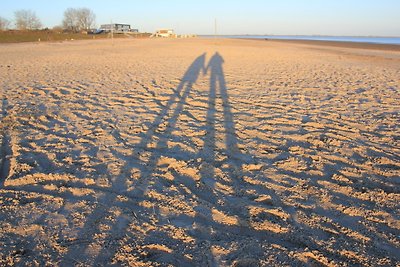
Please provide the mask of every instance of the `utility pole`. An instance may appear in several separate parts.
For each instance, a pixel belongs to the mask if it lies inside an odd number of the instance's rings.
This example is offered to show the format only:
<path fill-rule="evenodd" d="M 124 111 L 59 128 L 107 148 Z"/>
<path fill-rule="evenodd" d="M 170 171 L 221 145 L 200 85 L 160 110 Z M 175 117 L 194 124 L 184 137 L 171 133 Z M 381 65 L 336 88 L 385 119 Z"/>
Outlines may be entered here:
<path fill-rule="evenodd" d="M 214 26 L 214 38 L 218 37 L 217 36 L 217 20 L 215 17 Z"/>
<path fill-rule="evenodd" d="M 114 27 L 111 19 L 111 26 L 110 24 L 111 28 L 111 32 L 112 46 L 114 46 L 114 41 L 113 37 Z"/>

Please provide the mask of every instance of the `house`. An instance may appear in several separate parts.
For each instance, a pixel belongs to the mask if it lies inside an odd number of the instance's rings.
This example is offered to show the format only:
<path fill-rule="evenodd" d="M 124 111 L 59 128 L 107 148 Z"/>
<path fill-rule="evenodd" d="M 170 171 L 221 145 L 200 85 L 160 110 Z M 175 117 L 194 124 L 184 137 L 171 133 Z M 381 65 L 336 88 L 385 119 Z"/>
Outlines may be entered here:
<path fill-rule="evenodd" d="M 138 30 L 136 29 L 131 29 L 131 26 L 128 24 L 102 24 L 99 30 L 101 30 L 105 32 L 110 32 L 112 31 L 116 33 L 134 32 L 138 32 Z"/>
<path fill-rule="evenodd" d="M 171 38 L 176 38 L 177 36 L 174 32 L 174 30 L 170 29 L 160 29 L 156 31 L 157 32 L 152 35 L 154 37 Z"/>

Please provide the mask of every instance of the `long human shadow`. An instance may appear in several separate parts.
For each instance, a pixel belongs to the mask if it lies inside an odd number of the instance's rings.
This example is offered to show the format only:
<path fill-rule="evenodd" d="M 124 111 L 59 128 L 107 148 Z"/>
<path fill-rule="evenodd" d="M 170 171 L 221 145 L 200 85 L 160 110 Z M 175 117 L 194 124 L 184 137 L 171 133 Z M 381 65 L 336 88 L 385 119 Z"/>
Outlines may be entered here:
<path fill-rule="evenodd" d="M 222 100 L 223 128 L 225 143 L 225 150 L 220 152 L 226 154 L 229 169 L 228 172 L 230 185 L 237 189 L 237 186 L 242 184 L 242 179 L 243 175 L 242 171 L 243 157 L 238 146 L 239 142 L 236 133 L 236 129 L 231 106 L 229 99 L 223 68 L 224 59 L 217 51 L 211 58 L 206 68 L 207 73 L 210 72 L 210 81 L 208 107 L 206 117 L 206 134 L 204 138 L 204 147 L 200 153 L 204 163 L 200 168 L 201 181 L 207 185 L 211 189 L 215 189 L 216 183 L 223 181 L 218 181 L 215 172 L 215 167 L 222 164 L 216 160 L 218 150 L 217 145 L 217 114 L 216 100 L 219 96 Z M 225 205 L 215 205 L 220 208 L 225 212 L 234 215 L 240 214 L 243 207 L 232 205 L 227 201 Z M 213 190 L 209 197 L 209 201 L 214 204 L 218 204 L 218 199 L 227 197 Z"/>
<path fill-rule="evenodd" d="M 136 152 L 145 151 L 150 153 L 145 162 L 133 154 L 122 169 L 122 174 L 115 183 L 119 191 L 124 192 L 128 189 L 121 186 L 127 178 L 123 173 L 128 173 L 133 166 L 140 170 L 140 174 L 134 190 L 128 193 L 133 199 L 147 199 L 146 192 L 157 172 L 158 162 L 161 157 L 166 155 L 171 156 L 165 149 L 168 143 L 177 127 L 179 117 L 187 104 L 186 100 L 191 93 L 192 86 L 202 71 L 210 72 L 210 84 L 208 98 L 208 105 L 205 123 L 206 134 L 203 139 L 205 145 L 199 153 L 190 156 L 201 158 L 200 173 L 200 184 L 189 177 L 175 174 L 172 183 L 184 185 L 199 201 L 201 205 L 193 208 L 196 212 L 195 217 L 189 217 L 184 214 L 179 217 L 190 224 L 195 222 L 204 226 L 204 230 L 211 227 L 217 230 L 218 234 L 225 235 L 226 232 L 253 237 L 259 240 L 277 240 L 277 236 L 273 236 L 267 231 L 254 230 L 249 224 L 248 204 L 251 200 L 243 198 L 242 189 L 248 186 L 243 180 L 244 173 L 243 166 L 246 162 L 246 156 L 240 150 L 232 108 L 229 98 L 223 68 L 223 58 L 217 52 L 210 60 L 208 66 L 204 68 L 204 55 L 197 58 L 184 76 L 176 91 L 178 97 L 172 95 L 167 104 L 155 119 L 152 125 L 138 144 Z M 227 215 L 234 216 L 239 220 L 237 225 L 230 225 L 212 220 L 214 210 L 220 211 Z M 216 159 L 217 153 L 224 153 L 227 157 L 226 163 L 229 167 L 223 170 L 228 176 L 228 181 L 221 181 L 214 172 L 223 163 Z M 104 261 L 104 257 L 111 257 L 116 253 L 104 245 L 94 262 L 98 264 Z M 221 124 L 225 142 L 225 148 L 217 148 L 217 129 Z M 216 183 L 227 184 L 235 191 L 231 194 L 217 190 Z M 218 121 L 216 102 L 219 97 L 222 101 L 222 121 Z M 112 236 L 120 228 L 122 224 L 114 224 L 106 236 Z M 189 266 L 191 264 L 175 256 L 177 261 Z M 159 212 L 157 207 L 153 208 L 153 214 L 146 214 L 158 216 Z M 150 220 L 145 216 L 140 216 L 139 221 Z M 147 146 L 153 141 L 157 141 L 151 148 Z M 196 242 L 199 246 L 201 241 L 195 237 Z M 128 222 L 123 228 L 126 229 L 130 226 Z M 202 233 L 210 237 L 213 233 Z M 182 156 L 174 155 L 175 159 Z M 160 125 L 164 129 L 159 131 Z M 182 190 L 181 194 L 188 194 Z M 198 128 L 204 128 L 200 124 Z M 213 254 L 208 250 L 209 255 Z"/>
<path fill-rule="evenodd" d="M 161 134 L 168 136 L 174 129 L 179 116 L 183 109 L 186 99 L 189 95 L 193 85 L 197 80 L 201 72 L 204 71 L 205 59 L 205 52 L 194 60 L 185 73 L 181 81 L 174 92 L 160 111 L 147 131 L 141 138 L 140 142 L 134 147 L 131 155 L 127 160 L 120 173 L 111 183 L 111 190 L 117 194 L 121 192 L 124 196 L 127 191 L 126 182 L 129 177 L 130 170 L 134 167 L 140 169 L 140 175 L 138 181 L 135 185 L 135 191 L 129 194 L 130 199 L 140 199 L 144 197 L 145 192 L 151 181 L 151 177 L 155 170 L 160 155 L 157 151 L 166 144 L 166 139 L 162 138 L 157 143 L 156 148 L 153 148 L 146 163 L 141 161 L 140 156 L 140 152 L 152 150 L 148 146 L 153 140 L 158 129 L 165 123 L 167 124 L 166 130 Z M 98 202 L 93 211 L 87 218 L 78 236 L 86 236 L 89 242 L 79 250 L 85 251 L 91 244 L 96 234 L 105 232 L 97 228 L 93 230 L 93 225 L 107 217 L 109 210 L 104 211 L 104 204 L 111 208 L 113 207 L 113 203 L 117 201 L 117 195 L 112 196 L 104 195 Z M 113 254 L 110 249 L 104 246 L 94 259 L 93 263 L 101 263 L 104 258 Z M 114 223 L 106 235 L 110 236 L 122 228 L 125 229 L 129 226 L 130 222 L 126 221 L 123 223 Z M 63 265 L 67 266 L 77 251 L 70 249 L 64 257 Z M 177 103 L 176 107 L 173 110 L 173 105 Z M 139 219 L 146 220 L 145 216 Z M 88 231 L 91 235 L 88 237 Z"/>
<path fill-rule="evenodd" d="M 236 128 L 233 115 L 228 93 L 223 69 L 223 65 L 224 61 L 220 54 L 217 51 L 210 60 L 206 70 L 210 69 L 211 74 L 210 81 L 210 93 L 218 88 L 219 88 L 221 98 L 222 102 L 223 112 L 223 119 L 225 134 L 225 139 L 226 151 L 230 164 L 234 168 L 234 172 L 238 172 L 240 174 L 244 157 L 239 148 L 239 143 L 236 132 Z M 232 182 L 241 182 L 241 178 L 239 174 Z M 215 91 L 213 94 L 215 95 Z"/>
<path fill-rule="evenodd" d="M 204 69 L 205 53 L 197 58 L 189 68 L 176 90 L 176 94 L 172 96 L 156 118 L 149 129 L 142 137 L 130 159 L 128 159 L 122 169 L 121 174 L 113 183 L 112 187 L 118 192 L 128 192 L 125 183 L 129 171 L 134 167 L 140 170 L 139 178 L 134 186 L 134 190 L 129 193 L 130 198 L 139 200 L 147 199 L 146 192 L 156 174 L 159 160 L 165 153 L 165 149 L 177 125 L 178 120 L 184 109 L 188 97 L 194 84 L 202 71 L 210 71 L 210 89 L 208 99 L 208 107 L 206 117 L 206 133 L 203 150 L 197 156 L 201 157 L 203 162 L 208 162 L 200 166 L 200 178 L 207 186 L 199 188 L 197 184 L 188 177 L 181 177 L 176 173 L 173 183 L 185 185 L 202 202 L 210 203 L 211 207 L 230 215 L 236 216 L 240 219 L 248 215 L 246 205 L 234 205 L 227 199 L 232 197 L 217 191 L 212 181 L 215 181 L 215 169 L 216 161 L 215 157 L 217 149 L 216 142 L 217 121 L 216 116 L 216 102 L 218 89 L 223 104 L 223 120 L 222 125 L 224 130 L 226 147 L 223 152 L 228 156 L 229 171 L 227 171 L 230 178 L 231 184 L 234 188 L 241 183 L 243 178 L 241 155 L 238 145 L 239 142 L 236 135 L 236 130 L 222 67 L 223 61 L 222 57 L 217 52 L 210 60 L 208 66 Z M 259 232 L 253 231 L 243 224 L 230 227 L 215 221 L 211 219 L 212 210 L 204 207 L 210 205 L 203 205 L 194 219 L 205 226 L 212 225 L 222 232 L 226 230 L 236 233 L 251 232 L 251 236 L 258 236 Z M 117 252 L 104 245 L 93 262 L 98 265 L 113 256 Z M 137 212 L 137 219 L 142 222 L 149 221 L 148 217 L 159 213 L 157 207 L 153 207 L 152 211 Z M 121 230 L 121 223 L 114 223 L 107 232 L 97 230 L 92 234 L 101 233 L 111 237 Z M 140 159 L 137 154 L 141 152 L 149 153 L 146 160 Z M 122 229 L 127 229 L 132 222 L 126 222 Z M 147 145 L 155 141 L 157 142 L 151 148 Z M 114 199 L 107 204 L 112 207 Z M 92 224 L 88 218 L 88 228 Z M 94 220 L 99 219 L 95 213 Z M 102 217 L 106 217 L 107 210 Z M 237 191 L 235 195 L 241 194 Z M 220 204 L 221 201 L 227 204 Z M 93 241 L 93 237 L 88 239 Z M 173 156 L 179 158 L 179 155 Z"/>
<path fill-rule="evenodd" d="M 156 177 L 158 160 L 166 153 L 167 144 L 177 127 L 179 116 L 184 110 L 188 96 L 192 93 L 192 88 L 202 71 L 210 73 L 210 83 L 205 127 L 204 146 L 198 155 L 188 155 L 201 158 L 202 162 L 200 166 L 200 179 L 205 186 L 198 185 L 188 177 L 176 174 L 173 183 L 181 184 L 189 189 L 203 204 L 195 208 L 196 214 L 194 218 L 182 215 L 188 222 L 195 221 L 207 227 L 211 226 L 217 230 L 218 234 L 224 235 L 226 231 L 234 234 L 249 235 L 259 240 L 272 239 L 277 240 L 276 236 L 272 236 L 266 231 L 257 231 L 248 225 L 248 204 L 251 200 L 243 198 L 242 189 L 249 186 L 243 181 L 244 172 L 243 166 L 246 162 L 246 156 L 240 151 L 236 128 L 223 70 L 223 59 L 219 53 L 215 53 L 205 69 L 205 54 L 196 58 L 186 72 L 176 89 L 154 119 L 148 130 L 142 135 L 139 143 L 133 146 L 131 156 L 124 157 L 125 163 L 119 175 L 113 178 L 109 192 L 98 199 L 98 203 L 86 220 L 78 236 L 88 241 L 78 247 L 70 248 L 61 264 L 67 266 L 76 255 L 77 250 L 85 251 L 94 243 L 96 235 L 100 234 L 106 236 L 99 241 L 104 243 L 111 237 L 117 237 L 118 233 L 125 232 L 131 223 L 149 222 L 151 216 L 159 214 L 157 207 L 153 206 L 153 210 L 134 204 L 144 199 L 151 200 L 145 194 Z M 108 230 L 100 229 L 98 222 L 106 221 L 113 207 L 119 207 L 118 195 L 126 196 L 130 198 L 131 207 L 136 213 L 132 221 L 121 217 L 111 224 Z M 103 244 L 99 252 L 90 261 L 94 264 L 101 264 L 111 259 L 116 252 L 116 247 L 112 248 L 107 244 Z M 225 214 L 235 216 L 239 219 L 239 225 L 229 225 L 212 220 L 212 214 L 214 209 L 221 211 Z M 139 169 L 139 177 L 135 182 L 132 191 L 128 192 L 127 181 L 132 168 Z M 222 170 L 228 175 L 228 181 L 221 181 L 214 172 L 223 163 L 229 165 Z M 225 143 L 225 148 L 217 148 L 217 128 L 221 124 Z M 228 185 L 234 189 L 233 193 L 220 192 L 216 187 L 216 182 Z M 222 121 L 217 120 L 217 112 L 216 101 L 219 97 L 222 101 Z M 218 161 L 216 157 L 217 153 L 223 153 L 228 158 L 222 162 Z M 147 154 L 145 159 L 139 155 L 143 152 Z M 185 265 L 190 265 L 190 263 L 180 259 Z M 204 125 L 198 125 L 199 130 Z M 173 156 L 179 158 L 179 154 Z M 196 240 L 199 245 L 200 240 Z"/>

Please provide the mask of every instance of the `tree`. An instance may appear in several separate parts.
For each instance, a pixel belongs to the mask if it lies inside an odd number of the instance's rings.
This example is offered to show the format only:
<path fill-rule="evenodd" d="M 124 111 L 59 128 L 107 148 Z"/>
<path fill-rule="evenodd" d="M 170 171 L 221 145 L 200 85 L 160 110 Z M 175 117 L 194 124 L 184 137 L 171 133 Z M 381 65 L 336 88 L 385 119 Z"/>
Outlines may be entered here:
<path fill-rule="evenodd" d="M 15 22 L 17 29 L 22 30 L 31 30 L 38 29 L 42 27 L 42 24 L 40 20 L 33 11 L 29 10 L 19 10 L 14 12 L 15 20 Z"/>
<path fill-rule="evenodd" d="M 86 8 L 82 8 L 78 10 L 78 18 L 80 30 L 90 30 L 94 25 L 95 19 L 95 15 L 90 9 Z"/>
<path fill-rule="evenodd" d="M 4 30 L 8 29 L 10 23 L 7 19 L 0 17 L 0 30 Z"/>
<path fill-rule="evenodd" d="M 73 8 L 68 8 L 68 9 L 64 11 L 64 18 L 62 24 L 64 29 L 69 31 L 76 32 L 78 31 L 78 25 L 77 10 Z"/>
<path fill-rule="evenodd" d="M 68 8 L 64 13 L 64 18 L 62 24 L 64 28 L 65 29 L 70 31 L 77 32 L 83 30 L 90 30 L 94 25 L 95 19 L 95 15 L 90 9 L 86 8 L 78 8 L 80 9 L 72 8 Z"/>

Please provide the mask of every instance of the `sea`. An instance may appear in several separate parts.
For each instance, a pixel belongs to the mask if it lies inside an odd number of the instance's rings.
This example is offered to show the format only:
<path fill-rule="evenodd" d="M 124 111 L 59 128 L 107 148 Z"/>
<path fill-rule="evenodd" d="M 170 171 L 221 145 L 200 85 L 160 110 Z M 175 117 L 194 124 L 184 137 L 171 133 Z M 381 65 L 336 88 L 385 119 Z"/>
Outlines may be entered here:
<path fill-rule="evenodd" d="M 252 39 L 264 39 L 287 40 L 307 40 L 324 41 L 347 42 L 368 43 L 379 44 L 383 44 L 400 45 L 400 37 L 362 37 L 340 36 L 303 36 L 295 35 L 297 36 L 283 35 L 218 35 L 218 38 L 229 38 Z M 202 35 L 199 37 L 210 38 L 214 38 L 214 35 Z"/>

